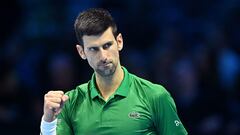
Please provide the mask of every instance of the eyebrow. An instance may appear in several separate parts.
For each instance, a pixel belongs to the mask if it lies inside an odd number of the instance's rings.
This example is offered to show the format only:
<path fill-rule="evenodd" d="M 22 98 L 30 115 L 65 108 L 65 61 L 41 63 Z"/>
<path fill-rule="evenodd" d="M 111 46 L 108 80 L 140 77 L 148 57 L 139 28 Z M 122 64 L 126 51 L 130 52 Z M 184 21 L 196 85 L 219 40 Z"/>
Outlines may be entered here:
<path fill-rule="evenodd" d="M 103 46 L 109 43 L 113 44 L 113 41 L 108 41 L 103 44 L 99 46 L 97 45 L 93 45 L 89 47 L 86 48 L 98 48 Z"/>

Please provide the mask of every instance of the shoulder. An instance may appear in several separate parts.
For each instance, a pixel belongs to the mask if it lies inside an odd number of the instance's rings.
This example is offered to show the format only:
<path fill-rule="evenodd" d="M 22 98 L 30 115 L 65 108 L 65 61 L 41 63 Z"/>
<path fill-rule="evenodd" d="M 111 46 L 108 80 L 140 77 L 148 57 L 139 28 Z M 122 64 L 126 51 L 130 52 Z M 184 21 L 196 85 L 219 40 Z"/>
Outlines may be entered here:
<path fill-rule="evenodd" d="M 70 97 L 74 97 L 80 94 L 83 94 L 87 92 L 88 87 L 88 83 L 83 83 L 85 84 L 78 85 L 75 89 L 69 90 L 71 91 L 66 92 L 66 96 L 67 95 Z"/>
<path fill-rule="evenodd" d="M 139 97 L 145 101 L 147 101 L 147 102 L 150 106 L 158 109 L 168 107 L 170 106 L 174 108 L 176 107 L 173 99 L 169 92 L 165 89 L 165 87 L 159 84 L 153 83 L 147 80 L 141 78 L 134 75 L 130 75 L 133 77 L 132 82 L 134 86 L 134 90 Z"/>
<path fill-rule="evenodd" d="M 88 89 L 88 83 L 83 83 L 85 84 L 82 84 L 76 87 L 76 88 L 65 93 L 69 98 L 64 105 L 61 112 L 59 116 L 60 119 L 61 117 L 67 121 L 70 122 L 70 121 L 72 114 L 76 111 L 75 107 L 76 108 L 80 105 L 81 105 L 83 101 L 86 97 Z"/>
<path fill-rule="evenodd" d="M 74 89 L 67 92 L 66 91 L 66 95 L 70 96 L 69 97 L 69 101 L 68 99 L 69 104 L 75 104 L 75 102 L 76 102 L 80 103 L 81 101 L 82 100 L 86 97 L 88 89 L 88 83 L 84 83 L 84 84 L 79 85 Z"/>
<path fill-rule="evenodd" d="M 132 80 L 133 86 L 134 84 L 136 88 L 137 87 L 139 91 L 141 91 L 152 97 L 164 97 L 168 95 L 169 95 L 169 93 L 165 88 L 165 87 L 160 84 L 152 83 L 152 82 L 145 79 L 139 77 L 135 75 L 131 74 L 132 79 L 133 81 Z"/>

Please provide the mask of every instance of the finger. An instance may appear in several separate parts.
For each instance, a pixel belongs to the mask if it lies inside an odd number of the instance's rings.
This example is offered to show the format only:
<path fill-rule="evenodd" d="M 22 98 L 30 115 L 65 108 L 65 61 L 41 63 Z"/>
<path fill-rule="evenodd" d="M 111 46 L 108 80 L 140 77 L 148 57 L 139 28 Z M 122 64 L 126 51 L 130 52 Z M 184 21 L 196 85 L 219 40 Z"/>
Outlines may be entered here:
<path fill-rule="evenodd" d="M 59 90 L 57 91 L 50 91 L 46 94 L 58 94 L 63 96 L 64 94 L 64 92 Z"/>
<path fill-rule="evenodd" d="M 50 92 L 46 94 L 45 97 L 54 97 L 61 98 L 64 94 L 52 92 Z"/>
<path fill-rule="evenodd" d="M 65 93 L 61 90 L 54 90 L 50 91 L 52 92 L 60 94 L 64 94 Z"/>
<path fill-rule="evenodd" d="M 46 102 L 46 104 L 45 104 L 47 109 L 49 110 L 53 110 L 51 109 L 55 108 L 57 109 L 60 108 L 60 104 L 58 103 L 50 102 Z"/>
<path fill-rule="evenodd" d="M 58 97 L 48 97 L 44 100 L 50 102 L 59 103 L 59 105 L 62 101 L 62 98 Z"/>
<path fill-rule="evenodd" d="M 60 108 L 62 108 L 64 104 L 69 98 L 67 95 L 64 95 L 61 99 Z"/>
<path fill-rule="evenodd" d="M 63 95 L 65 96 L 61 96 L 63 97 L 61 98 L 63 103 L 64 103 L 70 98 L 66 95 Z"/>

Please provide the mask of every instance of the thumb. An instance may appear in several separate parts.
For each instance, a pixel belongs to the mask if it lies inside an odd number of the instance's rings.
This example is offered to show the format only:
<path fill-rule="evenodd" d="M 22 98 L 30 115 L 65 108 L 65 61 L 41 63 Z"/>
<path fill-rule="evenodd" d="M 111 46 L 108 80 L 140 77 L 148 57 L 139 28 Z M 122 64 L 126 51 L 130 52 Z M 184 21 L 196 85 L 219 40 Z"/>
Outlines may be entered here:
<path fill-rule="evenodd" d="M 62 98 L 62 102 L 64 103 L 70 98 L 66 95 L 63 95 Z"/>
<path fill-rule="evenodd" d="M 56 111 L 55 115 L 57 115 L 61 112 L 61 108 L 62 110 L 64 103 L 70 98 L 66 95 L 63 95 L 61 99 L 60 108 Z"/>

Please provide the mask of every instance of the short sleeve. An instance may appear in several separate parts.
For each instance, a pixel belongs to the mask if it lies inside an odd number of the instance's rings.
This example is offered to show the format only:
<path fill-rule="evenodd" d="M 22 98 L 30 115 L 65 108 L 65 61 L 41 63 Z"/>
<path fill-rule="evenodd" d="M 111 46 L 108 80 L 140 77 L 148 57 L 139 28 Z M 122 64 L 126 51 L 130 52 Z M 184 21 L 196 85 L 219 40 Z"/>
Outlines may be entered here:
<path fill-rule="evenodd" d="M 57 130 L 57 135 L 73 135 L 72 127 L 71 125 L 69 111 L 68 107 L 69 105 L 68 101 L 67 101 L 62 110 L 60 114 L 58 115 L 57 119 L 58 119 L 57 123 L 57 127 L 56 132 Z"/>
<path fill-rule="evenodd" d="M 186 135 L 188 134 L 177 114 L 176 106 L 173 99 L 170 95 L 165 89 L 164 92 L 154 96 L 153 101 L 153 114 L 154 124 L 158 134 L 163 135 Z"/>

